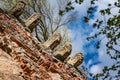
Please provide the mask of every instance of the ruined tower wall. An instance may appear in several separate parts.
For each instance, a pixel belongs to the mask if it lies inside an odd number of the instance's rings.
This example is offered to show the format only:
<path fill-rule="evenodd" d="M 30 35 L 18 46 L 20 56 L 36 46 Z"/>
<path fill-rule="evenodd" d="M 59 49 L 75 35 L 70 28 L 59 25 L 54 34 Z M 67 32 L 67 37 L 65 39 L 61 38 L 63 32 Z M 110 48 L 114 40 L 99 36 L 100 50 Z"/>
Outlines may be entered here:
<path fill-rule="evenodd" d="M 54 52 L 54 51 L 49 52 L 48 50 L 51 50 L 55 48 L 59 43 L 61 39 L 60 35 L 57 35 L 55 34 L 49 38 L 46 42 L 42 43 L 38 41 L 35 37 L 31 35 L 31 33 L 26 31 L 23 25 L 13 15 L 6 13 L 2 10 L 0 8 L 0 76 L 2 75 L 3 77 L 0 77 L 0 79 L 4 80 L 18 80 L 16 79 L 23 80 L 86 80 L 86 77 L 83 71 L 77 69 L 77 66 L 80 65 L 83 59 L 82 59 L 81 55 L 77 57 L 73 57 L 65 61 L 65 60 L 70 54 L 71 48 L 68 44 L 62 47 Z M 37 18 L 35 15 L 35 19 L 27 19 L 27 20 L 24 25 L 29 28 L 32 32 L 33 27 L 30 26 L 34 26 L 38 24 L 39 16 L 37 14 Z M 58 59 L 56 56 L 56 55 L 60 55 Z M 7 74 L 7 79 L 4 76 L 6 76 Z M 27 24 L 28 24 L 30 25 L 26 25 Z M 32 17 L 33 18 L 33 14 Z"/>

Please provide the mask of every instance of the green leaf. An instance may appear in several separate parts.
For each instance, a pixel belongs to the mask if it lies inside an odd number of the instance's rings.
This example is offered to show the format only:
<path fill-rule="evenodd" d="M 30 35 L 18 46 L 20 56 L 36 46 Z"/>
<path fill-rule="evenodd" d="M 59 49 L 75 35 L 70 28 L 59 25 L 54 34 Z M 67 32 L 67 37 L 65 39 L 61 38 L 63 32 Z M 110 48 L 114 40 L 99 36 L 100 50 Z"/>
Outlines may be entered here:
<path fill-rule="evenodd" d="M 92 0 L 91 3 L 91 4 L 95 4 L 96 3 Z"/>
<path fill-rule="evenodd" d="M 100 41 L 98 41 L 96 47 L 98 50 L 100 47 Z"/>
<path fill-rule="evenodd" d="M 112 35 L 110 31 L 107 35 L 108 38 L 112 38 Z"/>
<path fill-rule="evenodd" d="M 106 10 L 105 8 L 106 14 L 110 15 L 111 14 L 110 9 L 111 8 L 107 8 Z"/>
<path fill-rule="evenodd" d="M 105 11 L 104 10 L 100 10 L 101 15 L 105 15 Z"/>
<path fill-rule="evenodd" d="M 59 10 L 59 15 L 62 16 L 64 12 L 63 10 Z"/>
<path fill-rule="evenodd" d="M 120 3 L 119 2 L 115 2 L 114 4 L 115 6 L 120 7 Z"/>
<path fill-rule="evenodd" d="M 92 77 L 94 75 L 91 73 L 88 74 Z"/>
<path fill-rule="evenodd" d="M 95 23 L 94 22 L 93 27 L 96 27 L 98 25 Z"/>
<path fill-rule="evenodd" d="M 91 12 L 95 9 L 92 7 L 91 7 L 89 9 L 88 7 L 87 13 L 93 13 Z"/>
<path fill-rule="evenodd" d="M 69 6 L 73 3 L 70 2 L 68 2 L 67 5 Z"/>
<path fill-rule="evenodd" d="M 111 4 L 108 4 L 108 6 L 111 6 Z"/>
<path fill-rule="evenodd" d="M 66 7 L 66 12 L 67 12 L 71 9 L 69 7 Z"/>
<path fill-rule="evenodd" d="M 78 3 L 78 0 L 75 0 L 76 3 Z"/>
<path fill-rule="evenodd" d="M 83 3 L 84 0 L 75 0 L 75 2 L 79 4 Z"/>
<path fill-rule="evenodd" d="M 88 22 L 89 20 L 89 18 L 88 17 L 84 17 L 84 22 Z"/>
<path fill-rule="evenodd" d="M 108 68 L 107 66 L 104 66 L 104 69 L 105 71 L 109 69 Z"/>
<path fill-rule="evenodd" d="M 101 33 L 106 34 L 106 30 L 102 30 L 104 31 Z"/>

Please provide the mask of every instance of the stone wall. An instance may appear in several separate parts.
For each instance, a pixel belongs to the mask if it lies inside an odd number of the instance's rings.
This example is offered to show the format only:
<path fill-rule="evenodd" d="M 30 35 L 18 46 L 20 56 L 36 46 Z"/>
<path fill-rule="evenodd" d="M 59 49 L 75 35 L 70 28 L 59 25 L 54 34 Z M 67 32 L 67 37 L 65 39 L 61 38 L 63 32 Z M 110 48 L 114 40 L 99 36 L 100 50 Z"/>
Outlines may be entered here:
<path fill-rule="evenodd" d="M 81 54 L 76 57 L 71 57 L 73 58 L 65 59 L 70 55 L 71 49 L 71 45 L 67 43 L 62 47 L 59 49 L 55 51 L 52 50 L 60 43 L 61 37 L 59 33 L 55 34 L 49 38 L 46 42 L 42 43 L 38 41 L 35 37 L 31 35 L 31 33 L 26 31 L 25 28 L 26 26 L 31 32 L 33 28 L 38 24 L 40 17 L 36 13 L 32 15 L 26 20 L 25 19 L 24 24 L 20 22 L 15 18 L 14 14 L 10 15 L 12 14 L 7 13 L 0 9 L 0 80 L 43 80 L 86 80 L 86 77 L 83 71 L 82 70 L 78 70 L 77 67 L 79 65 L 82 63 L 83 57 Z"/>

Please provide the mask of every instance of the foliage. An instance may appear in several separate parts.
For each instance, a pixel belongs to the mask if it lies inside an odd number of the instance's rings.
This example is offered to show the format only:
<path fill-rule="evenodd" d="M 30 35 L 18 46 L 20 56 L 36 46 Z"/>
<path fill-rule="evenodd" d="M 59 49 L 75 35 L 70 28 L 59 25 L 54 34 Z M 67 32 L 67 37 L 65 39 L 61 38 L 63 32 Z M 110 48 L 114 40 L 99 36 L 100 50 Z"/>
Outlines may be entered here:
<path fill-rule="evenodd" d="M 96 48 L 98 49 L 102 46 L 100 46 L 102 39 L 103 41 L 106 37 L 108 40 L 106 44 L 107 52 L 106 54 L 108 54 L 110 58 L 116 62 L 117 63 L 114 63 L 111 67 L 105 66 L 104 67 L 102 73 L 97 73 L 99 74 L 94 75 L 91 73 L 88 74 L 94 79 L 97 80 L 100 78 L 104 79 L 103 80 L 107 79 L 108 80 L 119 80 L 120 78 L 120 0 L 117 0 L 117 2 L 114 2 L 114 5 L 110 4 L 107 5 L 109 6 L 105 9 L 101 9 L 100 12 L 99 10 L 100 16 L 104 17 L 101 19 L 97 18 L 95 22 L 94 20 L 93 27 L 99 30 L 98 33 L 97 33 L 92 36 L 87 37 L 87 41 L 88 40 L 92 39 L 97 38 L 102 35 L 103 36 L 97 43 Z M 87 11 L 87 16 L 84 16 L 84 22 L 88 22 L 92 19 L 88 16 L 92 14 L 93 14 L 94 8 L 96 6 L 96 2 L 100 0 L 90 0 L 90 4 L 91 4 Z M 112 10 L 114 9 L 117 8 L 118 10 L 117 14 L 112 14 Z M 80 4 L 85 0 L 75 0 L 76 3 Z M 84 67 L 85 71 L 87 71 L 87 67 L 86 69 L 83 65 L 83 69 Z M 115 74 L 111 75 L 111 73 L 112 72 Z"/>
<path fill-rule="evenodd" d="M 99 77 L 100 79 L 100 77 L 104 80 L 104 79 L 113 80 L 113 79 L 116 80 L 120 79 L 120 0 L 116 1 L 118 2 L 114 2 L 114 5 L 110 4 L 107 5 L 109 6 L 105 9 L 100 10 L 100 12 L 99 10 L 100 15 L 104 18 L 100 19 L 99 18 L 93 23 L 93 27 L 99 30 L 99 32 L 95 34 L 94 35 L 87 38 L 88 40 L 94 38 L 96 38 L 102 35 L 103 37 L 98 42 L 96 48 L 100 48 L 101 41 L 105 39 L 103 38 L 107 38 L 108 40 L 106 44 L 107 49 L 107 53 L 110 57 L 110 58 L 116 62 L 116 63 L 111 66 L 111 67 L 106 66 L 105 65 L 103 70 L 102 73 L 99 73 L 95 75 L 91 75 L 91 73 L 89 74 L 93 77 L 98 80 Z M 88 22 L 90 20 L 89 15 L 93 13 L 92 12 L 94 9 L 95 4 L 96 6 L 96 1 L 99 1 L 97 0 L 91 0 L 91 4 L 90 9 L 89 7 L 87 11 L 88 15 L 88 16 L 85 17 L 85 22 Z M 118 9 L 118 13 L 116 14 L 112 14 L 112 9 L 115 9 L 116 8 Z M 117 74 L 112 75 L 109 73 L 113 72 Z"/>

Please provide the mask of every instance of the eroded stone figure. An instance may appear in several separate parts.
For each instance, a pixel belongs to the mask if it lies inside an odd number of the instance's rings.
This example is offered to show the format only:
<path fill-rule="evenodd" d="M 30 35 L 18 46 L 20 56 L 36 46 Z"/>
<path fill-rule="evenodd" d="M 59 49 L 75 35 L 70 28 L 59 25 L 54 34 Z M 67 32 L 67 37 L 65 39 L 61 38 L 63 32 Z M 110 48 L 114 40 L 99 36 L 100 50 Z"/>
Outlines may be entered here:
<path fill-rule="evenodd" d="M 33 13 L 28 19 L 24 21 L 26 26 L 31 30 L 32 33 L 33 30 L 38 24 L 40 20 L 40 15 L 37 13 Z"/>
<path fill-rule="evenodd" d="M 25 0 L 19 0 L 16 4 L 16 5 L 11 8 L 10 11 L 11 14 L 18 18 L 23 12 L 26 4 Z"/>
<path fill-rule="evenodd" d="M 64 46 L 54 52 L 53 55 L 60 60 L 63 61 L 71 54 L 72 46 L 72 45 L 68 43 L 67 42 Z"/>
<path fill-rule="evenodd" d="M 44 48 L 50 48 L 52 51 L 58 44 L 59 46 L 60 40 L 61 42 L 61 37 L 60 33 L 57 33 L 53 35 L 54 36 L 49 37 L 47 41 L 43 43 Z"/>
<path fill-rule="evenodd" d="M 67 63 L 75 67 L 79 66 L 83 61 L 83 57 L 82 53 L 77 53 L 67 61 Z"/>

